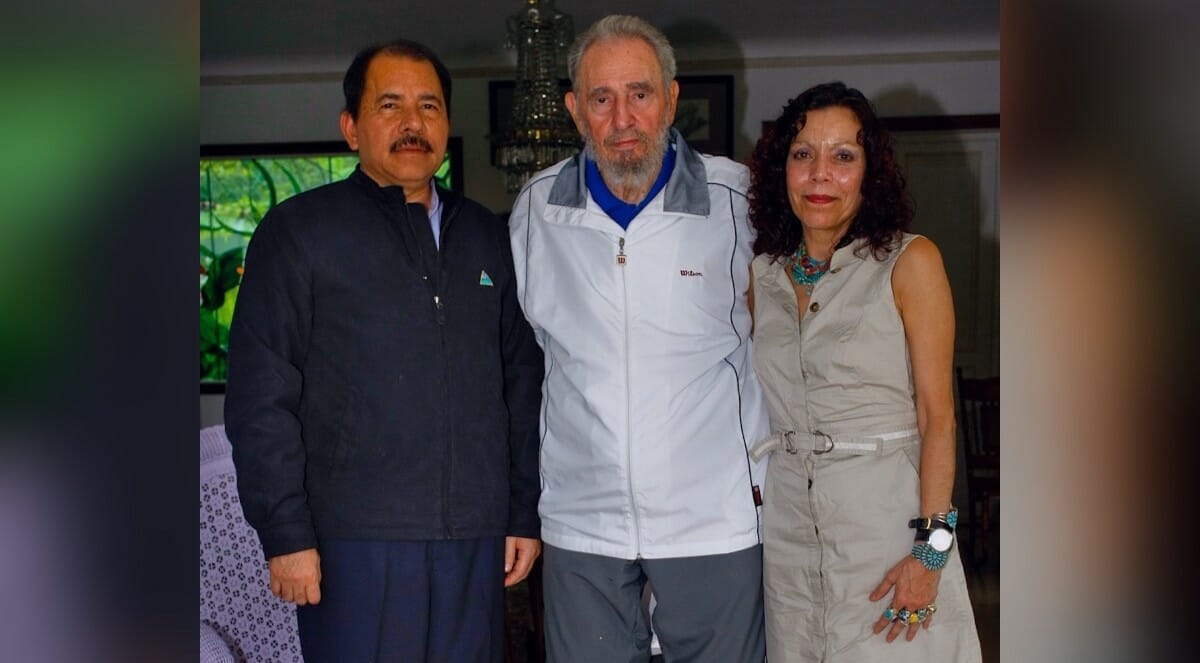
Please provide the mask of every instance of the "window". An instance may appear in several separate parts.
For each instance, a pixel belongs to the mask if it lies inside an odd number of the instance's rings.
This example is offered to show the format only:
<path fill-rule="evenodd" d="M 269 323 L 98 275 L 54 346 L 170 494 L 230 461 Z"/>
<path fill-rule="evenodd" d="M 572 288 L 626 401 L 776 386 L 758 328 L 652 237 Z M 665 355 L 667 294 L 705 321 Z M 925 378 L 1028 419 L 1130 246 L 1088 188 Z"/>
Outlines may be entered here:
<path fill-rule="evenodd" d="M 273 206 L 298 193 L 345 178 L 356 168 L 359 158 L 343 142 L 201 146 L 199 172 L 200 211 L 199 276 L 200 373 L 203 391 L 222 391 L 225 378 L 229 331 L 241 278 L 246 247 L 258 223 Z M 451 137 L 445 160 L 434 177 L 440 187 L 462 191 L 461 137 Z"/>

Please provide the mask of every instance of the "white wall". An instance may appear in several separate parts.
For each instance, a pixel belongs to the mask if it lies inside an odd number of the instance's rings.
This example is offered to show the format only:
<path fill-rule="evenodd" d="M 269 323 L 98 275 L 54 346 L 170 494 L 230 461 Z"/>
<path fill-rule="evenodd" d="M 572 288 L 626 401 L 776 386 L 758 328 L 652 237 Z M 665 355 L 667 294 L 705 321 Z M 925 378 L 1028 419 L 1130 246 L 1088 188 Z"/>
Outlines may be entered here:
<path fill-rule="evenodd" d="M 735 78 L 735 158 L 745 161 L 760 134 L 762 121 L 775 118 L 786 101 L 810 85 L 836 79 L 862 90 L 885 116 L 1000 113 L 999 59 L 968 55 L 956 60 L 954 56 L 928 57 L 926 61 L 888 63 L 883 55 L 865 63 L 857 58 L 825 57 L 817 64 L 805 64 L 803 60 L 770 59 L 750 60 L 740 65 L 698 69 L 681 65 L 681 74 L 733 74 Z M 227 83 L 243 79 L 225 78 L 214 84 L 202 83 L 200 91 L 200 144 L 341 140 L 337 119 L 342 105 L 339 74 L 319 74 L 300 81 L 282 77 L 282 82 Z M 504 192 L 502 172 L 489 165 L 487 78 L 455 78 L 452 105 L 452 133 L 463 138 L 465 193 L 498 212 L 509 210 L 513 196 Z"/>

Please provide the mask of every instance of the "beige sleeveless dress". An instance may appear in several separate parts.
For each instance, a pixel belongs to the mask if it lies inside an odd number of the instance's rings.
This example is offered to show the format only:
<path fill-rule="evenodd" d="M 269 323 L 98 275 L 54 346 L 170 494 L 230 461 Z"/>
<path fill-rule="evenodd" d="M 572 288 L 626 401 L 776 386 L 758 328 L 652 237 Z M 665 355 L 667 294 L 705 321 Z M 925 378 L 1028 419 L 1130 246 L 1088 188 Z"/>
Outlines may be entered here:
<path fill-rule="evenodd" d="M 785 264 L 761 255 L 753 260 L 755 314 L 754 363 L 768 402 L 774 436 L 757 444 L 756 454 L 771 453 L 764 493 L 764 574 L 768 660 L 772 663 L 809 662 L 840 663 L 940 663 L 980 661 L 982 656 L 956 544 L 941 575 L 933 624 L 910 641 L 885 642 L 885 633 L 873 635 L 872 626 L 890 602 L 891 595 L 875 603 L 867 598 L 889 569 L 910 552 L 915 532 L 906 525 L 919 511 L 919 449 L 911 365 L 903 326 L 891 290 L 891 274 L 896 260 L 916 235 L 904 234 L 899 248 L 880 263 L 866 250 L 861 258 L 854 253 L 861 240 L 834 252 L 830 271 L 817 283 L 802 317 Z"/>

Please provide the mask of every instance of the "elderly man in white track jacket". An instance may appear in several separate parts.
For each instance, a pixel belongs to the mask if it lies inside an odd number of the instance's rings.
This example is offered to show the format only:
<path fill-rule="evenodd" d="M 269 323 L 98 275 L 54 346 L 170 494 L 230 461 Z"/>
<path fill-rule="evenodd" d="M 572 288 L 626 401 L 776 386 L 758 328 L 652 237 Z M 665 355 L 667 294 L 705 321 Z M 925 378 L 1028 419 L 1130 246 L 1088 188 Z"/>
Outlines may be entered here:
<path fill-rule="evenodd" d="M 544 542 L 571 550 L 628 559 L 707 555 L 740 550 L 759 543 L 752 485 L 758 485 L 759 469 L 749 462 L 745 447 L 766 436 L 768 423 L 750 360 L 750 318 L 745 302 L 751 237 L 746 224 L 746 170 L 738 163 L 693 152 L 676 133 L 677 165 L 664 190 L 624 231 L 601 210 L 584 189 L 582 155 L 538 174 L 518 199 L 510 220 L 520 301 L 546 355 L 541 454 L 542 491 L 539 508 Z"/>
<path fill-rule="evenodd" d="M 606 90 L 615 89 L 614 133 L 636 137 L 638 92 L 637 66 L 611 73 L 605 68 L 631 52 L 635 66 L 642 49 L 662 57 L 661 42 L 620 29 L 648 25 L 632 17 L 608 17 L 579 37 L 572 53 L 574 91 L 566 101 L 590 149 L 533 176 L 518 197 L 509 220 L 520 303 L 546 355 L 540 465 L 542 490 L 539 507 L 545 551 L 548 654 L 551 660 L 589 661 L 636 660 L 649 648 L 650 630 L 636 597 L 648 578 L 657 600 L 653 624 L 663 648 L 676 661 L 761 661 L 761 555 L 758 506 L 763 468 L 751 460 L 746 449 L 768 433 L 768 418 L 751 363 L 751 320 L 746 301 L 752 238 L 747 219 L 748 170 L 730 159 L 699 154 L 667 122 L 661 127 L 665 147 L 656 187 L 643 186 L 641 204 L 619 221 L 610 213 L 613 176 L 605 172 L 608 147 L 590 107 L 611 103 Z M 671 55 L 664 103 L 673 117 L 677 87 Z M 597 37 L 597 25 L 625 20 Z M 605 57 L 589 70 L 593 50 Z"/>

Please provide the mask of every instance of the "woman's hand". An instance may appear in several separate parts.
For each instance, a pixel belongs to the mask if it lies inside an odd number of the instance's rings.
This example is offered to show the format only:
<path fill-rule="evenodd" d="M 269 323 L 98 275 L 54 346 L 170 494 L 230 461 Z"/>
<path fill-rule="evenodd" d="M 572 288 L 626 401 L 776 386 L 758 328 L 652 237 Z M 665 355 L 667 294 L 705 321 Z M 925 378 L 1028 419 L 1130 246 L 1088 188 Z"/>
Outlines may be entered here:
<path fill-rule="evenodd" d="M 917 559 L 909 555 L 890 569 L 881 582 L 869 596 L 871 601 L 879 601 L 895 589 L 890 605 L 894 610 L 906 609 L 914 613 L 935 603 L 941 571 L 930 571 Z M 890 622 L 885 616 L 881 615 L 874 625 L 874 633 L 879 634 L 891 623 L 891 628 L 886 637 L 888 642 L 894 641 L 905 627 L 900 621 Z M 907 625 L 906 640 L 912 641 L 921 625 L 928 629 L 933 616 L 931 611 L 923 622 Z"/>

